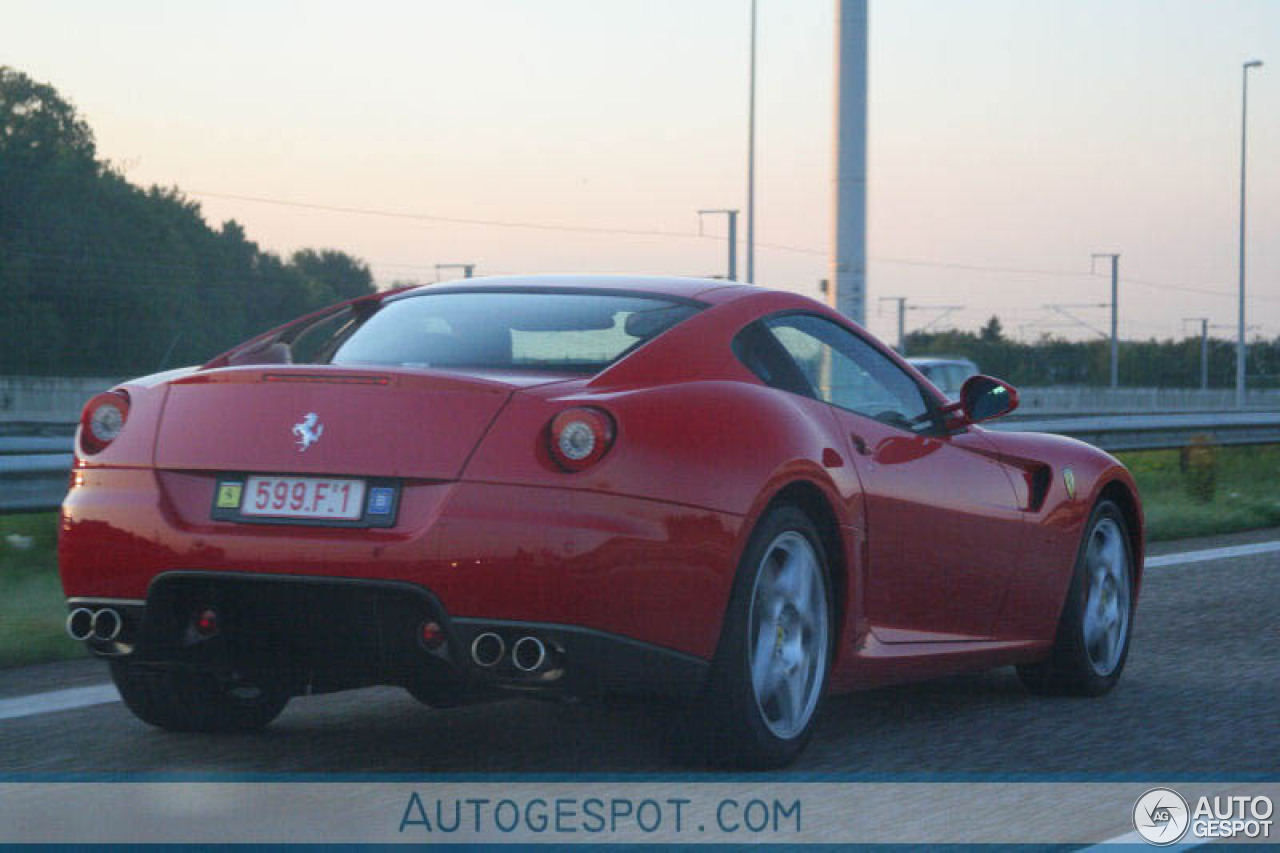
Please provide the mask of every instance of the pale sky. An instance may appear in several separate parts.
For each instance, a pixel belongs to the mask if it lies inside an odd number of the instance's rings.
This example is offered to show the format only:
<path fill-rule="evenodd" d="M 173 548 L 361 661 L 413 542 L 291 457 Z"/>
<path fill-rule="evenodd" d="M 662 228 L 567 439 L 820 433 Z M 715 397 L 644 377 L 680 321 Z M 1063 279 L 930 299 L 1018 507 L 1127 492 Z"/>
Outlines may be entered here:
<path fill-rule="evenodd" d="M 481 273 L 578 271 L 716 274 L 724 272 L 724 243 L 706 238 L 525 229 L 371 216 L 227 199 L 233 195 L 449 218 L 697 234 L 697 208 L 745 207 L 748 0 L 419 0 L 415 2 L 62 2 L 3 0 L 0 61 L 52 84 L 77 105 L 96 133 L 100 153 L 141 184 L 177 185 L 200 201 L 211 225 L 233 217 L 265 248 L 335 247 L 366 259 L 382 285 L 397 279 L 433 280 L 435 263 L 473 261 Z M 880 296 L 905 296 L 919 305 L 964 304 L 942 323 L 972 329 L 997 312 L 1011 333 L 1036 334 L 1050 304 L 1107 301 L 1108 280 L 1087 277 L 1091 252 L 1121 252 L 1121 332 L 1124 337 L 1182 336 L 1184 317 L 1205 316 L 1235 329 L 1242 61 L 1258 57 L 1269 64 L 1250 73 L 1249 242 L 1250 321 L 1268 336 L 1280 335 L 1280 0 L 870 0 L 868 325 L 891 338 L 895 322 Z M 812 294 L 828 272 L 831 219 L 834 8 L 831 0 L 760 0 L 756 240 L 809 251 L 757 247 L 757 281 Z M 1101 329 L 1109 323 L 1106 309 L 1083 309 L 1079 316 Z M 936 314 L 922 309 L 908 315 L 909 329 L 926 325 Z M 723 235 L 723 218 L 711 218 L 706 231 Z"/>

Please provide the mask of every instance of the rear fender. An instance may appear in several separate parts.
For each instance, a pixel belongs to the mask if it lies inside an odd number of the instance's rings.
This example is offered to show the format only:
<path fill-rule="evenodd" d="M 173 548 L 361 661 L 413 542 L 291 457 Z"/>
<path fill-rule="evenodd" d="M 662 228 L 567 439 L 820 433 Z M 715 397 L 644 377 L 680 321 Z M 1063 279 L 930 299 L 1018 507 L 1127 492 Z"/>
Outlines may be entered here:
<path fill-rule="evenodd" d="M 863 565 L 858 556 L 863 525 L 859 480 L 840 440 L 834 417 L 824 403 L 746 382 L 702 381 L 615 392 L 539 388 L 514 394 L 473 456 L 463 475 L 464 480 L 583 489 L 705 509 L 739 518 L 734 546 L 720 572 L 716 612 L 724 614 L 736 572 L 751 534 L 762 515 L 777 499 L 800 486 L 830 511 L 826 547 L 836 550 L 832 557 L 843 648 L 852 648 L 851 631 L 857 620 L 845 619 L 857 597 L 849 567 Z M 617 426 L 614 447 L 593 467 L 575 474 L 557 468 L 548 451 L 549 423 L 558 412 L 574 406 L 595 406 L 608 411 Z"/>
<path fill-rule="evenodd" d="M 862 500 L 860 494 L 852 500 L 846 499 L 828 469 L 806 461 L 797 461 L 779 468 L 750 511 L 742 527 L 736 551 L 736 564 L 740 564 L 752 534 L 768 511 L 779 504 L 792 504 L 804 511 L 818 528 L 828 558 L 834 614 L 832 671 L 841 668 L 852 654 L 869 627 L 862 609 L 866 535 Z"/>
<path fill-rule="evenodd" d="M 598 391 L 550 386 L 515 393 L 500 413 L 463 472 L 463 480 L 589 490 L 694 506 L 745 517 L 758 509 L 763 491 L 785 481 L 787 466 L 801 465 L 820 475 L 825 451 L 842 452 L 833 420 L 823 404 L 751 383 L 707 380 L 620 391 Z M 565 472 L 556 465 L 549 454 L 549 424 L 558 412 L 582 405 L 606 410 L 615 423 L 615 437 L 612 447 L 597 464 L 581 472 Z M 853 472 L 848 462 L 840 459 L 844 471 Z"/>

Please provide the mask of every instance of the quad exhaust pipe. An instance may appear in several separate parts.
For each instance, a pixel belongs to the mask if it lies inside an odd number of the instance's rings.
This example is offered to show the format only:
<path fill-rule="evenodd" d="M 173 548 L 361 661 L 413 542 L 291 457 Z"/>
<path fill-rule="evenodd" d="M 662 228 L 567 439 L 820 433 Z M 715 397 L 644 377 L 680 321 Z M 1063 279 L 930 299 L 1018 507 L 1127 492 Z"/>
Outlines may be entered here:
<path fill-rule="evenodd" d="M 73 639 L 79 641 L 86 641 L 93 635 L 94 612 L 86 608 L 81 607 L 71 611 L 67 618 L 65 625 L 68 635 Z"/>
<path fill-rule="evenodd" d="M 91 639 L 106 642 L 114 640 L 120 635 L 124 627 L 124 620 L 114 608 L 102 608 L 96 611 L 81 607 L 75 609 L 68 615 L 65 625 L 68 635 L 78 641 L 87 641 Z"/>
<path fill-rule="evenodd" d="M 116 639 L 120 634 L 123 628 L 123 620 L 118 612 L 111 608 L 103 608 L 94 614 L 92 626 L 92 635 L 95 640 L 110 641 Z"/>
<path fill-rule="evenodd" d="M 474 663 L 483 668 L 490 668 L 497 665 L 502 659 L 506 651 L 505 642 L 500 635 L 493 632 L 485 632 L 475 638 L 471 646 L 471 655 Z"/>
<path fill-rule="evenodd" d="M 525 636 L 515 643 L 512 650 L 512 662 L 515 667 L 523 672 L 530 673 L 539 670 L 547 660 L 547 650 L 542 641 L 535 637 Z"/>
<path fill-rule="evenodd" d="M 521 673 L 535 673 L 546 669 L 551 659 L 550 649 L 540 638 L 530 635 L 520 637 L 511 646 L 509 659 L 512 666 Z M 498 666 L 507 656 L 507 643 L 497 632 L 487 631 L 476 636 L 471 645 L 471 659 L 478 667 L 489 669 Z"/>

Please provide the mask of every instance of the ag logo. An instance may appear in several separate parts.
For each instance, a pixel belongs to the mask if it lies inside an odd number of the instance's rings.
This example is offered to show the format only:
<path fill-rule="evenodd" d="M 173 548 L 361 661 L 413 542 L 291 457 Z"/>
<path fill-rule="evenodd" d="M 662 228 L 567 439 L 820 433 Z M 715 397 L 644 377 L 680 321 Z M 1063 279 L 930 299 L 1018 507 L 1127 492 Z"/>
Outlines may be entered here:
<path fill-rule="evenodd" d="M 1190 821 L 1190 814 L 1186 801 L 1175 791 L 1165 788 L 1154 788 L 1143 794 L 1134 805 L 1133 820 L 1135 828 L 1144 840 L 1154 845 L 1164 846 L 1176 843 L 1186 834 Z"/>
<path fill-rule="evenodd" d="M 1072 468 L 1068 467 L 1063 469 L 1063 477 L 1067 495 L 1069 499 L 1074 499 L 1076 492 L 1076 484 L 1074 472 Z"/>

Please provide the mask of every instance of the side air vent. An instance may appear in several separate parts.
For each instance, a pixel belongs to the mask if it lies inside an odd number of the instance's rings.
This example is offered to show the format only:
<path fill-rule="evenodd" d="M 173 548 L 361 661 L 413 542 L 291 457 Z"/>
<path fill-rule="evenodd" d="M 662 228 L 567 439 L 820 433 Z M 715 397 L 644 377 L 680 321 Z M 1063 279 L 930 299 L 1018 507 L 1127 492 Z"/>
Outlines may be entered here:
<path fill-rule="evenodd" d="M 1026 474 L 1029 488 L 1028 495 L 1028 510 L 1032 512 L 1039 512 L 1043 507 L 1052 479 L 1052 471 L 1048 465 L 1037 465 L 1029 470 Z"/>

